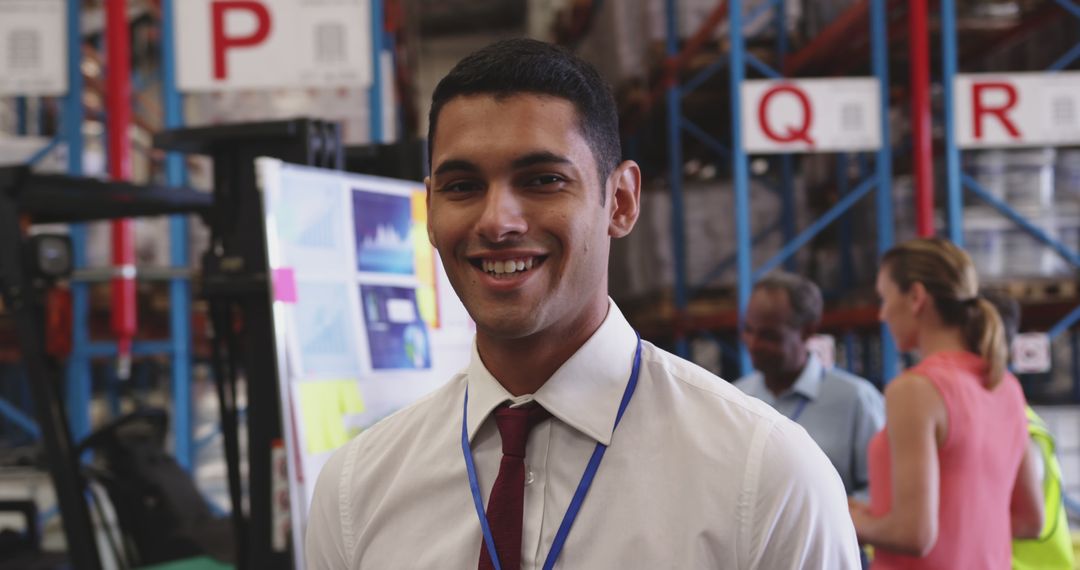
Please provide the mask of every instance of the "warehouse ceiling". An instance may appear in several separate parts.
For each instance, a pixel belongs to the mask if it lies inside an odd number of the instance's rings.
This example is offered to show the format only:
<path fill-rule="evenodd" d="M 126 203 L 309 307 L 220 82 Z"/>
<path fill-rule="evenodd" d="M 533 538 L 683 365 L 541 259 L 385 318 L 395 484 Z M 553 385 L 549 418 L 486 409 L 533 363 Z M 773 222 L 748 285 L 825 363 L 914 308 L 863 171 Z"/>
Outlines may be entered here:
<path fill-rule="evenodd" d="M 409 0 L 410 14 L 418 16 L 421 33 L 425 35 L 454 35 L 485 31 L 494 31 L 525 27 L 527 4 L 526 0 Z"/>

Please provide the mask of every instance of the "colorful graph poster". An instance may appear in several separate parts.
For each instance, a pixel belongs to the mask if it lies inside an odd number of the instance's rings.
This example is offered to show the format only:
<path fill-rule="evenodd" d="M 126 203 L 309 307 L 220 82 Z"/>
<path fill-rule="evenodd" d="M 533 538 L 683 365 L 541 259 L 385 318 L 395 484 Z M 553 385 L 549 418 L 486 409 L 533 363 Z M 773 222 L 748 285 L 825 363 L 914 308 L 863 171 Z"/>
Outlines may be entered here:
<path fill-rule="evenodd" d="M 365 188 L 352 190 L 352 199 L 357 261 L 357 268 L 360 272 L 383 273 L 399 275 L 413 275 L 415 271 L 414 243 L 412 239 L 413 217 L 411 191 L 398 192 L 380 191 Z"/>
<path fill-rule="evenodd" d="M 318 282 L 298 281 L 297 286 L 297 300 L 295 313 L 296 336 L 299 347 L 300 369 L 304 378 L 358 378 L 361 373 L 361 363 L 357 352 L 358 334 L 347 309 L 353 305 L 349 302 L 350 286 L 347 282 Z"/>
<path fill-rule="evenodd" d="M 416 290 L 411 287 L 376 285 L 361 285 L 360 289 L 372 366 L 372 370 L 421 370 L 431 368 L 431 353 L 426 324 L 421 317 L 418 309 Z"/>
<path fill-rule="evenodd" d="M 281 261 L 302 276 L 335 274 L 339 275 L 350 273 L 352 264 L 348 245 L 352 239 L 348 219 L 348 197 L 342 191 L 340 178 L 330 173 L 286 170 L 282 170 L 279 191 L 275 193 L 274 213 L 276 230 L 280 237 Z"/>

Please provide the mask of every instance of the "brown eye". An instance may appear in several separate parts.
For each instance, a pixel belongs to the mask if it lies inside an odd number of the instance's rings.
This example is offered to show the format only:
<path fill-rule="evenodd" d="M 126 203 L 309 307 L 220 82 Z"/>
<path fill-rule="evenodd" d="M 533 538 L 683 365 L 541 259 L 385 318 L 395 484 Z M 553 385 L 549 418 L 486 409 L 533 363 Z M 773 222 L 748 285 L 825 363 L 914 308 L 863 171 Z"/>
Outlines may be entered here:
<path fill-rule="evenodd" d="M 551 174 L 546 174 L 534 177 L 529 181 L 527 185 L 533 187 L 544 187 L 559 184 L 566 181 L 563 177 Z"/>
<path fill-rule="evenodd" d="M 482 187 L 479 183 L 472 181 L 456 181 L 442 186 L 439 191 L 447 193 L 456 194 L 468 193 L 477 191 Z"/>

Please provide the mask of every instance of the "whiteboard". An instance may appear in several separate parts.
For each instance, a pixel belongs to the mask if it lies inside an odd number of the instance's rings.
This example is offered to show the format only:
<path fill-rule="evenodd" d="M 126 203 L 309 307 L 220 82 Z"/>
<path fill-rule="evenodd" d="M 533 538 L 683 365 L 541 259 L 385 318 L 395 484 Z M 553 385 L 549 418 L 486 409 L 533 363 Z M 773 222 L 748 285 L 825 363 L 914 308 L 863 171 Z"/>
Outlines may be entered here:
<path fill-rule="evenodd" d="M 297 568 L 303 568 L 303 538 L 315 483 L 320 470 L 332 453 L 362 430 L 438 388 L 469 363 L 474 326 L 451 286 L 427 237 L 424 186 L 420 183 L 289 164 L 276 159 L 258 158 L 255 166 L 263 203 L 285 448 L 279 460 L 287 466 L 289 508 L 275 510 L 275 544 L 285 546 L 291 533 Z"/>

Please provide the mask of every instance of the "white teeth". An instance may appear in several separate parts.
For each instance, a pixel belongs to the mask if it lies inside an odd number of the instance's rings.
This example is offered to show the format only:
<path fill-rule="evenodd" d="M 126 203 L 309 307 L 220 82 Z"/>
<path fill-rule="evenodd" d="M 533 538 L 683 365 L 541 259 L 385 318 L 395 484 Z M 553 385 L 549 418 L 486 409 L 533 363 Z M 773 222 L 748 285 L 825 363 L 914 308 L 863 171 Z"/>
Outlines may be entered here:
<path fill-rule="evenodd" d="M 535 264 L 535 257 L 512 260 L 481 260 L 481 266 L 484 272 L 496 275 L 506 275 L 531 269 Z"/>

